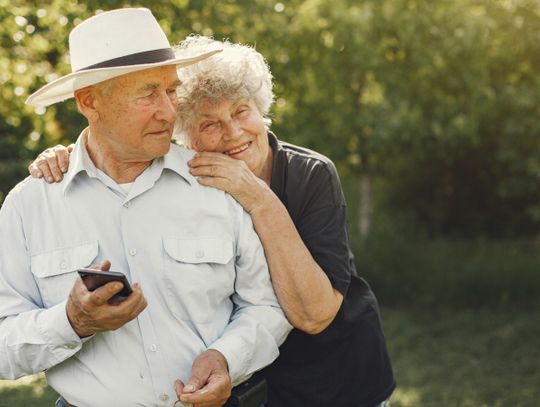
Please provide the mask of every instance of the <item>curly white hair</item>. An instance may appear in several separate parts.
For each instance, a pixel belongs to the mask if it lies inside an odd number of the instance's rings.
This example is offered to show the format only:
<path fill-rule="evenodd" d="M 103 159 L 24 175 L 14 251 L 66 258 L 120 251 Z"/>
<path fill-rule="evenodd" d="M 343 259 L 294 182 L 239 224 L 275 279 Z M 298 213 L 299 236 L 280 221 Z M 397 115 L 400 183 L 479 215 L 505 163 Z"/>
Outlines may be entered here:
<path fill-rule="evenodd" d="M 218 41 L 208 37 L 196 35 L 190 35 L 175 47 L 176 56 L 188 56 L 194 54 L 203 53 L 221 47 L 221 52 L 195 64 L 180 68 L 178 72 L 181 83 L 177 91 L 179 102 L 178 111 L 177 130 L 182 141 L 186 142 L 194 127 L 198 111 L 202 105 L 211 104 L 217 104 L 225 98 L 231 100 L 252 100 L 263 116 L 267 128 L 271 122 L 268 116 L 270 108 L 274 100 L 272 76 L 270 69 L 264 57 L 252 47 L 240 44 L 234 44 L 226 40 Z"/>

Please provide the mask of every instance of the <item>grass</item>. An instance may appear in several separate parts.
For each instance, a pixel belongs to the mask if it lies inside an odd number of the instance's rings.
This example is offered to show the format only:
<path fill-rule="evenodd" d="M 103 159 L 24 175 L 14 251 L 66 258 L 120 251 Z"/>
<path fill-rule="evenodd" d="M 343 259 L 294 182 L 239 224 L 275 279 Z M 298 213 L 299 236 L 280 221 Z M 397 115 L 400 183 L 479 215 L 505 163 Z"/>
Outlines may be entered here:
<path fill-rule="evenodd" d="M 533 309 L 512 310 L 508 309 L 474 309 L 423 311 L 411 309 L 384 308 L 382 312 L 384 325 L 398 383 L 398 388 L 390 400 L 393 407 L 536 407 L 540 398 L 540 348 L 539 344 L 540 330 L 540 306 Z M 14 381 L 0 381 L 0 407 L 52 407 L 57 396 L 48 388 L 42 375 L 36 375 Z"/>
<path fill-rule="evenodd" d="M 534 310 L 508 310 L 496 311 L 488 309 L 476 310 L 417 312 L 383 309 L 383 319 L 398 382 L 398 387 L 391 400 L 392 407 L 410 407 L 414 406 L 439 407 L 536 407 L 540 398 L 540 366 L 539 327 L 540 313 L 538 307 Z"/>
<path fill-rule="evenodd" d="M 39 407 L 53 407 L 54 403 L 58 396 L 50 387 L 48 387 L 43 374 L 29 376 L 16 380 L 0 380 L 0 407 L 24 407 L 28 406 Z"/>

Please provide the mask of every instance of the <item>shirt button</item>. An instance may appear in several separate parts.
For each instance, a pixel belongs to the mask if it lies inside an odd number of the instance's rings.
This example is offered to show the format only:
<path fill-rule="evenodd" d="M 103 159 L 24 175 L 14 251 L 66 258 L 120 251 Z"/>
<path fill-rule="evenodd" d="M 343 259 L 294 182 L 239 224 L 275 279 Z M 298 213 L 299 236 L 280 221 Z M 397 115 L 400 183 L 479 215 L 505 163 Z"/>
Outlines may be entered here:
<path fill-rule="evenodd" d="M 135 248 L 131 248 L 129 251 L 129 254 L 133 256 L 137 254 L 137 250 Z"/>
<path fill-rule="evenodd" d="M 68 344 L 64 347 L 70 350 L 74 349 L 78 346 L 75 344 Z"/>
<path fill-rule="evenodd" d="M 202 258 L 204 255 L 204 251 L 199 249 L 199 251 L 198 249 L 195 253 L 195 257 L 198 258 Z"/>
<path fill-rule="evenodd" d="M 149 346 L 149 350 L 152 352 L 156 352 L 158 348 L 156 344 L 152 344 Z"/>
<path fill-rule="evenodd" d="M 130 201 L 128 201 L 123 204 L 123 205 L 125 208 L 129 208 L 131 204 Z"/>
<path fill-rule="evenodd" d="M 66 269 L 67 267 L 67 263 L 66 261 L 62 261 L 60 264 L 60 268 L 62 269 Z"/>
<path fill-rule="evenodd" d="M 169 396 L 167 394 L 163 394 L 160 396 L 160 400 L 164 402 L 165 402 L 169 400 Z"/>

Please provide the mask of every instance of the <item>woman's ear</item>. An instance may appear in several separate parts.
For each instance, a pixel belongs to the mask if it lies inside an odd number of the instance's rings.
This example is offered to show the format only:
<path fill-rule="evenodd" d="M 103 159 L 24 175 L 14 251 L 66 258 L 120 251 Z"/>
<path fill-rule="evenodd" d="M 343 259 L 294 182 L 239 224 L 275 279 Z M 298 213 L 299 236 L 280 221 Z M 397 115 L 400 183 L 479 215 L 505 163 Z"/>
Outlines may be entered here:
<path fill-rule="evenodd" d="M 78 108 L 81 113 L 86 117 L 89 122 L 95 121 L 99 119 L 99 113 L 96 104 L 96 90 L 93 86 L 89 86 L 75 91 L 75 99 Z"/>

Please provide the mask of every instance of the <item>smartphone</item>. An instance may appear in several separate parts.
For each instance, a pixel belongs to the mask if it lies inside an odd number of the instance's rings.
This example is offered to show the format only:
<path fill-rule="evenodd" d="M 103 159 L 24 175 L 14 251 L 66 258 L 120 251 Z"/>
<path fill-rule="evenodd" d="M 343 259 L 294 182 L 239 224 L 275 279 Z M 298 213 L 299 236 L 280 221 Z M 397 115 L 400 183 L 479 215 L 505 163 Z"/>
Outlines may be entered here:
<path fill-rule="evenodd" d="M 123 273 L 111 271 L 105 271 L 83 268 L 77 270 L 82 280 L 89 291 L 93 291 L 98 288 L 110 282 L 119 281 L 123 283 L 123 289 L 108 301 L 111 304 L 117 304 L 129 296 L 132 292 L 131 287 L 126 277 Z"/>

